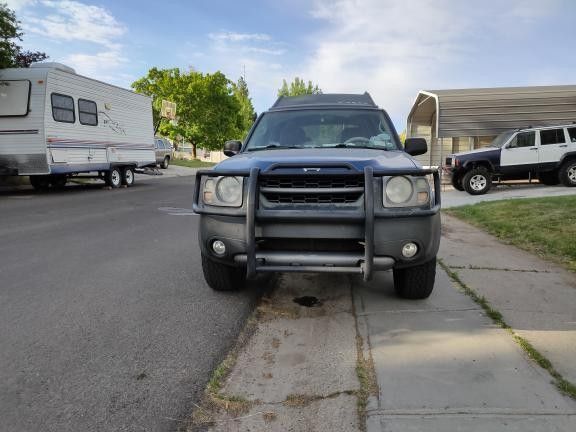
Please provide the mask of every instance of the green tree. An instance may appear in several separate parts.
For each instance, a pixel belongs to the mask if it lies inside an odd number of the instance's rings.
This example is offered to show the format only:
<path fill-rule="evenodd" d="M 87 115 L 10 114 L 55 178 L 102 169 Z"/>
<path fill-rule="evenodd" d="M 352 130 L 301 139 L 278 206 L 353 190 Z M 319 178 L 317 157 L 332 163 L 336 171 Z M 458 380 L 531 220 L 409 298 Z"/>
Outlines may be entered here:
<path fill-rule="evenodd" d="M 182 73 L 178 68 L 160 70 L 153 67 L 146 76 L 131 84 L 135 91 L 151 96 L 153 100 L 153 110 L 155 122 L 160 119 L 161 100 L 165 99 L 176 103 L 176 110 L 177 120 L 176 124 L 163 121 L 159 129 L 162 134 L 177 140 L 181 139 L 191 143 L 195 159 L 198 147 L 213 150 L 221 149 L 225 140 L 241 137 L 242 132 L 239 119 L 241 110 L 241 105 L 234 93 L 235 85 L 220 72 L 212 74 L 204 74 L 192 70 L 187 73 Z"/>
<path fill-rule="evenodd" d="M 237 126 L 240 132 L 243 137 L 247 134 L 254 121 L 256 114 L 249 93 L 248 85 L 243 77 L 240 77 L 234 88 L 234 94 L 240 105 L 240 109 L 238 117 L 238 124 Z"/>
<path fill-rule="evenodd" d="M 45 53 L 39 52 L 23 51 L 16 41 L 21 41 L 23 33 L 21 31 L 20 23 L 17 19 L 15 13 L 4 3 L 0 3 L 0 69 L 11 67 L 29 67 L 31 63 L 41 61 L 48 58 Z"/>
<path fill-rule="evenodd" d="M 278 96 L 295 96 L 311 94 L 322 94 L 322 90 L 316 85 L 315 85 L 310 81 L 306 84 L 304 80 L 300 79 L 299 77 L 295 77 L 295 78 L 289 85 L 284 78 L 282 86 L 278 91 Z"/>

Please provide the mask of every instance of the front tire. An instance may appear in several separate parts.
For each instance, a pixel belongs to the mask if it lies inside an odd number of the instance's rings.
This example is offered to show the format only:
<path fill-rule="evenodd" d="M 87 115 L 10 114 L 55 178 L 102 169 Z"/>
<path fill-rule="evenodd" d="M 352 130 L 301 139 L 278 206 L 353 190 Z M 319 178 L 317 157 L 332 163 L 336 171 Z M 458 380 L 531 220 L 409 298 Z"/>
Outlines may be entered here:
<path fill-rule="evenodd" d="M 572 187 L 576 186 L 576 159 L 566 161 L 561 167 L 559 174 L 559 179 L 562 183 L 564 185 L 568 187 Z"/>
<path fill-rule="evenodd" d="M 162 163 L 161 166 L 162 169 L 167 169 L 169 165 L 170 158 L 168 156 L 164 158 Z"/>
<path fill-rule="evenodd" d="M 429 297 L 433 290 L 435 281 L 436 267 L 436 256 L 433 259 L 423 264 L 407 268 L 393 270 L 394 286 L 396 292 L 399 297 L 407 299 L 424 299 Z"/>
<path fill-rule="evenodd" d="M 483 167 L 476 167 L 467 172 L 464 176 L 462 181 L 464 189 L 471 195 L 478 195 L 485 194 L 490 189 L 492 184 L 491 173 L 487 168 Z"/>
<path fill-rule="evenodd" d="M 119 167 L 112 167 L 106 174 L 106 184 L 112 188 L 119 188 L 122 183 L 122 174 Z"/>
<path fill-rule="evenodd" d="M 203 254 L 201 255 L 202 263 L 202 267 L 205 280 L 212 289 L 216 291 L 234 291 L 242 289 L 245 285 L 246 281 L 246 272 L 245 268 L 228 266 L 215 261 Z"/>
<path fill-rule="evenodd" d="M 135 176 L 134 169 L 131 167 L 127 167 L 122 170 L 122 184 L 128 186 L 126 187 L 130 187 L 134 184 L 135 180 Z"/>

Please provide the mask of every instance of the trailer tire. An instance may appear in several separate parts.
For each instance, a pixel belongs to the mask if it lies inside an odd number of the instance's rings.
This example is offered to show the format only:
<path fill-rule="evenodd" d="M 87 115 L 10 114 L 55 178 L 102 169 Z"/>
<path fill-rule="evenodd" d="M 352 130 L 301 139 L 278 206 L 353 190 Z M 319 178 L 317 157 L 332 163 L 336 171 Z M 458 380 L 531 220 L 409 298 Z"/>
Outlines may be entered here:
<path fill-rule="evenodd" d="M 436 270 L 436 256 L 432 260 L 416 266 L 402 269 L 393 269 L 394 288 L 399 297 L 407 299 L 424 299 L 429 297 L 434 287 Z"/>
<path fill-rule="evenodd" d="M 122 171 L 122 184 L 128 186 L 126 187 L 130 187 L 134 184 L 135 180 L 135 173 L 133 168 L 131 167 L 125 167 Z"/>
<path fill-rule="evenodd" d="M 40 192 L 45 192 L 49 190 L 50 183 L 50 179 L 49 176 L 45 175 L 34 175 L 29 177 L 31 185 L 32 185 L 34 189 Z"/>
<path fill-rule="evenodd" d="M 67 176 L 65 175 L 51 175 L 50 178 L 50 185 L 55 189 L 56 189 L 60 190 L 64 188 L 67 182 Z"/>
<path fill-rule="evenodd" d="M 163 169 L 167 169 L 169 165 L 170 159 L 167 155 L 163 160 L 161 164 L 161 168 Z"/>
<path fill-rule="evenodd" d="M 246 269 L 241 267 L 233 267 L 222 264 L 211 259 L 204 254 L 201 254 L 203 272 L 206 283 L 215 291 L 235 291 L 244 288 L 246 281 Z"/>
<path fill-rule="evenodd" d="M 106 183 L 109 187 L 113 188 L 117 188 L 121 186 L 122 182 L 122 174 L 120 168 L 116 167 L 112 167 L 109 171 L 106 172 L 106 178 L 105 176 Z"/>

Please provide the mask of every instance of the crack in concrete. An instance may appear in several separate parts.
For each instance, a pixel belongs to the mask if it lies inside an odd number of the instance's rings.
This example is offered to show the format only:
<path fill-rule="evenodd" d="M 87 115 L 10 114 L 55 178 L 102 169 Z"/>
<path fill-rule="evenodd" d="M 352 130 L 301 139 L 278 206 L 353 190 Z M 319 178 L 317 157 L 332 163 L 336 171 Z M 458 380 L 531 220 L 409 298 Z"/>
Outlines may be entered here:
<path fill-rule="evenodd" d="M 524 269 L 501 268 L 499 267 L 488 267 L 468 265 L 469 266 L 461 266 L 451 265 L 447 264 L 448 267 L 452 269 L 463 270 L 476 270 L 499 271 L 513 272 L 534 273 L 552 273 L 548 270 Z"/>

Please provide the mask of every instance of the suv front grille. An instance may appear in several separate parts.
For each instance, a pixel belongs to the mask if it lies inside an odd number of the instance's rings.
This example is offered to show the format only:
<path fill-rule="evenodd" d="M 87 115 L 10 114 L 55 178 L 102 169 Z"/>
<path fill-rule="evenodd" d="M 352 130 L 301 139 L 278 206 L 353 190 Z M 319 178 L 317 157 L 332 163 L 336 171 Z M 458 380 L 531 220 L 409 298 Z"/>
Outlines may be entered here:
<path fill-rule="evenodd" d="M 274 176 L 272 177 L 262 177 L 259 182 L 261 188 L 331 188 L 353 188 L 364 187 L 364 176 L 336 176 L 332 177 L 320 176 L 296 176 L 290 177 L 286 176 Z"/>
<path fill-rule="evenodd" d="M 347 206 L 355 205 L 363 197 L 364 191 L 364 176 L 317 176 L 305 175 L 289 177 L 285 176 L 279 176 L 261 177 L 259 181 L 262 203 L 266 208 L 266 204 L 277 206 L 303 205 L 324 206 L 332 205 Z"/>

